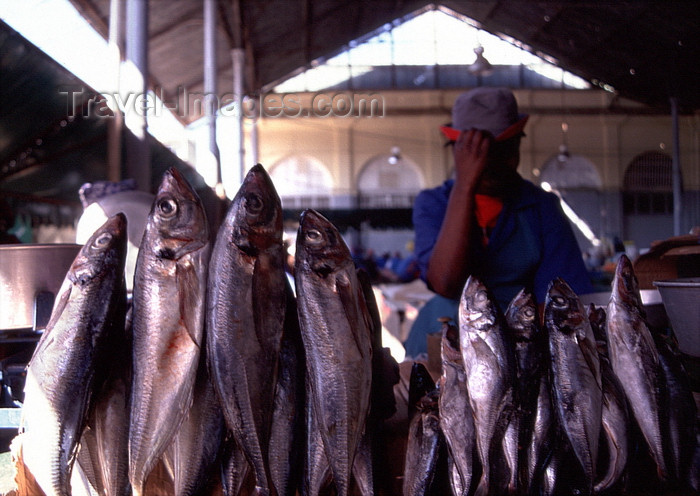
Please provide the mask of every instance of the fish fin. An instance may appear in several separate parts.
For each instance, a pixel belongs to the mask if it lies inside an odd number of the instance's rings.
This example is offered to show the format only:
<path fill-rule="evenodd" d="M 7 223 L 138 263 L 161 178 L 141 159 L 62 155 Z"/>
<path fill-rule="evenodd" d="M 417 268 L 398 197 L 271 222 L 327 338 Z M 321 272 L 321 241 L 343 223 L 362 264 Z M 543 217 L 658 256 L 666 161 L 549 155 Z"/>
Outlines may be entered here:
<path fill-rule="evenodd" d="M 358 284 L 353 285 L 351 280 L 344 274 L 336 276 L 336 288 L 356 343 L 359 350 L 364 357 L 367 338 L 363 339 L 359 333 L 363 332 L 363 328 L 366 330 L 372 329 L 371 319 L 365 303 L 362 291 Z"/>
<path fill-rule="evenodd" d="M 202 334 L 199 331 L 202 327 L 199 321 L 200 317 L 195 310 L 202 306 L 194 303 L 202 298 L 202 294 L 205 288 L 200 288 L 200 281 L 196 270 L 193 264 L 189 263 L 178 263 L 176 270 L 176 277 L 179 290 L 178 293 L 180 297 L 179 302 L 179 309 L 181 318 L 192 341 L 199 348 Z"/>
<path fill-rule="evenodd" d="M 357 277 L 362 289 L 363 294 L 369 316 L 371 319 L 371 332 L 374 351 L 382 349 L 382 342 L 381 331 L 382 327 L 381 316 L 369 276 L 366 270 L 362 269 L 357 269 Z"/>

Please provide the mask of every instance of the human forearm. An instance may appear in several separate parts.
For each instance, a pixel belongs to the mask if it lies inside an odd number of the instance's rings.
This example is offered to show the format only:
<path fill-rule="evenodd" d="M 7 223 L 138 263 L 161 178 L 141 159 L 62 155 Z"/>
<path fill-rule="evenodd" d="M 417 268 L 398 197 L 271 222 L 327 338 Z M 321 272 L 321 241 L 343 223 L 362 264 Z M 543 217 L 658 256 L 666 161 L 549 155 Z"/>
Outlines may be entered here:
<path fill-rule="evenodd" d="M 474 198 L 473 190 L 459 190 L 456 183 L 448 203 L 448 207 L 436 242 L 431 255 L 426 276 L 429 285 L 436 293 L 449 298 L 455 298 L 459 296 L 470 270 L 471 231 L 473 222 Z"/>
<path fill-rule="evenodd" d="M 471 232 L 474 219 L 475 197 L 479 181 L 485 167 L 490 142 L 488 136 L 476 130 L 470 130 L 462 133 L 455 144 L 454 150 L 456 173 L 455 181 L 449 199 L 444 219 L 429 261 L 426 279 L 433 290 L 443 296 L 453 298 L 459 297 L 467 277 L 470 272 Z"/>

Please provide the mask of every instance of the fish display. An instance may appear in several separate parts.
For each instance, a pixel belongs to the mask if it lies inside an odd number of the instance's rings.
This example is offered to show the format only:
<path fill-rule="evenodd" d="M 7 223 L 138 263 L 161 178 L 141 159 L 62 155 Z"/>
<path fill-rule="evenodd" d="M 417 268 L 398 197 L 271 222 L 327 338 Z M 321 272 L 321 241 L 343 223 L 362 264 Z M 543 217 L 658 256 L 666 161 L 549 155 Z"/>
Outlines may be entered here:
<path fill-rule="evenodd" d="M 23 462 L 46 495 L 71 495 L 70 480 L 80 438 L 94 407 L 96 390 L 101 387 L 107 373 L 105 365 L 109 360 L 109 344 L 124 328 L 126 297 L 124 270 L 126 251 L 126 216 L 117 214 L 106 221 L 89 239 L 79 252 L 69 269 L 58 293 L 51 317 L 28 364 L 20 430 Z"/>
<path fill-rule="evenodd" d="M 257 492 L 262 495 L 270 494 L 271 485 L 268 453 L 279 358 L 282 340 L 286 305 L 282 212 L 280 200 L 270 178 L 262 166 L 256 165 L 247 174 L 229 208 L 225 219 L 218 232 L 211 255 L 208 285 L 207 312 L 207 355 L 213 383 L 223 409 L 228 429 L 232 432 L 237 445 L 242 449 L 255 476 Z"/>
<path fill-rule="evenodd" d="M 300 214 L 292 285 L 286 272 L 281 201 L 270 178 L 261 164 L 249 170 L 216 232 L 210 231 L 203 204 L 183 174 L 172 168 L 162 178 L 142 240 L 129 308 L 124 277 L 127 220 L 120 213 L 107 221 L 84 246 L 69 269 L 47 325 L 28 366 L 21 426 L 13 445 L 18 495 L 200 495 L 341 496 L 528 495 L 697 494 L 700 478 L 697 407 L 672 334 L 648 325 L 631 261 L 619 257 L 608 305 L 586 307 L 563 279 L 552 279 L 540 314 L 533 295 L 523 288 L 502 313 L 484 284 L 470 276 L 461 293 L 457 323 L 443 319 L 439 362 L 412 362 L 410 381 L 400 380 L 400 369 L 381 342 L 382 320 L 368 275 L 356 266 L 339 230 L 319 212 L 309 209 Z M 402 476 L 385 480 L 394 464 Z"/>
<path fill-rule="evenodd" d="M 488 289 L 473 278 L 467 279 L 460 302 L 459 325 L 460 347 L 456 347 L 454 328 L 443 322 L 442 374 L 433 393 L 424 375 L 422 388 L 409 402 L 409 440 L 405 471 L 404 494 L 427 494 L 442 481 L 453 495 L 489 494 L 493 495 L 638 494 L 650 489 L 655 494 L 693 494 L 697 492 L 698 474 L 697 411 L 683 366 L 669 339 L 647 326 L 631 263 L 623 256 L 618 263 L 608 306 L 586 308 L 564 280 L 555 277 L 548 289 L 541 322 L 533 298 L 525 289 L 515 296 L 502 316 L 490 301 Z M 656 478 L 644 471 L 644 465 L 634 461 L 636 445 L 651 453 L 650 461 L 663 454 Z M 476 444 L 478 455 L 471 466 L 472 487 L 466 487 L 455 456 L 469 457 Z M 448 472 L 440 474 L 438 453 L 432 444 L 444 439 L 447 450 Z M 654 422 L 655 400 L 663 405 L 664 422 Z M 412 374 L 411 388 L 417 391 L 421 381 L 417 374 Z M 648 418 L 636 419 L 634 401 L 641 416 L 646 409 L 653 414 Z M 470 407 L 458 406 L 466 393 Z M 437 406 L 429 402 L 430 394 L 439 398 Z M 634 436 L 646 428 L 659 437 L 649 434 Z M 650 363 L 658 363 L 652 375 L 647 369 Z M 461 360 L 454 359 L 454 352 L 461 348 Z M 473 418 L 473 426 L 464 420 Z M 436 415 L 438 432 L 434 432 Z"/>
<path fill-rule="evenodd" d="M 295 267 L 295 280 L 300 328 L 306 356 L 309 402 L 308 413 L 311 418 L 307 424 L 312 437 L 314 432 L 321 438 L 323 451 L 334 485 L 340 496 L 348 495 L 356 455 L 365 429 L 369 412 L 372 381 L 372 320 L 350 251 L 335 226 L 315 210 L 306 210 L 301 215 L 296 244 Z M 321 446 L 317 446 L 312 473 L 323 473 L 316 462 L 323 462 L 323 456 L 319 453 Z M 321 477 L 317 476 L 311 495 L 315 494 Z"/>

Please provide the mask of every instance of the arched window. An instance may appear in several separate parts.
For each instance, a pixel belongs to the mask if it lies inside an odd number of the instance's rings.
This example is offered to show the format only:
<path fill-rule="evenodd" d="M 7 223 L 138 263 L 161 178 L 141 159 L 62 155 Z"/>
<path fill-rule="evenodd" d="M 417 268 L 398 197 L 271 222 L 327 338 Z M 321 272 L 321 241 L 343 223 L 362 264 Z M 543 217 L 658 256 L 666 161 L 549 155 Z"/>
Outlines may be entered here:
<path fill-rule="evenodd" d="M 540 175 L 540 182 L 547 182 L 554 188 L 561 190 L 572 189 L 592 189 L 599 190 L 602 186 L 602 182 L 599 174 L 594 164 L 584 157 L 580 155 L 564 155 L 560 154 L 549 159 L 542 168 Z"/>
<path fill-rule="evenodd" d="M 574 231 L 582 248 L 595 241 L 594 236 L 602 231 L 601 218 L 601 195 L 602 181 L 595 165 L 585 157 L 580 155 L 569 154 L 566 150 L 562 150 L 560 153 L 550 158 L 541 169 L 540 178 L 540 184 L 547 183 L 559 193 L 568 206 L 578 219 L 572 217 L 571 222 L 577 227 Z"/>
<path fill-rule="evenodd" d="M 415 163 L 397 153 L 391 154 L 384 154 L 376 156 L 366 163 L 358 178 L 357 184 L 361 208 L 411 208 L 416 195 L 423 187 L 424 182 L 421 170 Z"/>
<path fill-rule="evenodd" d="M 623 211 L 625 215 L 667 215 L 673 213 L 672 173 L 672 158 L 664 153 L 656 151 L 648 151 L 636 156 L 626 169 L 623 184 Z"/>
<path fill-rule="evenodd" d="M 322 209 L 329 207 L 333 186 L 333 180 L 331 174 L 323 163 L 313 157 L 303 156 L 291 156 L 281 160 L 270 169 L 270 176 L 281 199 L 283 208 L 291 209 L 312 208 Z"/>

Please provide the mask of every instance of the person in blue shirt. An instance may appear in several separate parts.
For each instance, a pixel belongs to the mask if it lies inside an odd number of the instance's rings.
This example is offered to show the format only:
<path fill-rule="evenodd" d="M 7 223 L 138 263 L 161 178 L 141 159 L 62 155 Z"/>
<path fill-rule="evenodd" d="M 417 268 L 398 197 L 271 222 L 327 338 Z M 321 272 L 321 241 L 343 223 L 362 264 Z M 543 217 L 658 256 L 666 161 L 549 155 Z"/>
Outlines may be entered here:
<path fill-rule="evenodd" d="M 426 335 L 441 330 L 440 317 L 449 317 L 456 323 L 458 302 L 467 279 L 472 274 L 480 279 L 491 292 L 501 310 L 505 311 L 512 298 L 523 288 L 533 293 L 541 310 L 549 283 L 556 277 L 562 277 L 578 295 L 594 291 L 579 247 L 570 224 L 562 210 L 557 196 L 545 191 L 522 178 L 517 172 L 520 156 L 520 145 L 528 115 L 518 113 L 516 98 L 509 89 L 480 87 L 462 94 L 455 101 L 452 111 L 452 124 L 441 128 L 446 137 L 454 142 L 455 175 L 438 187 L 421 191 L 414 201 L 413 218 L 415 233 L 415 250 L 422 278 L 436 295 L 421 310 L 404 344 L 408 355 L 415 357 L 426 351 Z"/>

